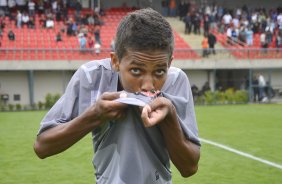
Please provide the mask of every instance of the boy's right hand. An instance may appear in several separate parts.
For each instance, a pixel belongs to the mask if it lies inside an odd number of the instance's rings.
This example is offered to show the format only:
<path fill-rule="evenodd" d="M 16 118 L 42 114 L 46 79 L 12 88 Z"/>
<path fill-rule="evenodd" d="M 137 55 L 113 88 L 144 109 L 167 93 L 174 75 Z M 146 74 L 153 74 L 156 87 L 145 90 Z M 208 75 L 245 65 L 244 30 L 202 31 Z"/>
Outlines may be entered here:
<path fill-rule="evenodd" d="M 92 123 L 98 121 L 100 125 L 101 124 L 106 121 L 111 120 L 119 119 L 123 117 L 125 115 L 128 105 L 126 104 L 114 101 L 115 99 L 120 98 L 121 93 L 123 95 L 125 94 L 121 92 L 104 92 L 93 105 L 89 107 L 86 113 L 89 118 L 88 122 Z"/>

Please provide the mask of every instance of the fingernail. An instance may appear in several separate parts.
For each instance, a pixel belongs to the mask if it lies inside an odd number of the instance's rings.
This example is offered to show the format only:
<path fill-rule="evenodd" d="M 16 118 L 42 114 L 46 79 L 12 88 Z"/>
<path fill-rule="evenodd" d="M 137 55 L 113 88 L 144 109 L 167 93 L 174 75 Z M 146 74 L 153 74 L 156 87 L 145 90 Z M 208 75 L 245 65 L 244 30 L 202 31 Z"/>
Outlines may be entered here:
<path fill-rule="evenodd" d="M 121 93 L 120 94 L 120 98 L 126 98 L 127 96 L 127 94 L 123 92 Z"/>

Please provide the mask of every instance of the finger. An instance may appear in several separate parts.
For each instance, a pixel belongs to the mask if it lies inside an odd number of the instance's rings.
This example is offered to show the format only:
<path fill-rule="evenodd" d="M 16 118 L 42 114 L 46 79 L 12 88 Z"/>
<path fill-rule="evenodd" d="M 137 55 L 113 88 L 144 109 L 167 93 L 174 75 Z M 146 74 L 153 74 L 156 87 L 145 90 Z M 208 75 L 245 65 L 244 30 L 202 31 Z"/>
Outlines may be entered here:
<path fill-rule="evenodd" d="M 166 98 L 162 97 L 159 97 L 155 99 L 149 103 L 150 106 L 152 111 L 157 110 L 155 109 L 162 108 L 166 104 L 168 103 Z"/>
<path fill-rule="evenodd" d="M 106 92 L 102 94 L 101 99 L 104 100 L 114 100 L 120 98 L 121 96 L 124 97 L 126 93 L 122 92 Z"/>
<path fill-rule="evenodd" d="M 143 107 L 141 115 L 141 118 L 145 126 L 145 127 L 149 127 L 150 125 L 149 114 L 151 111 L 151 107 L 148 105 L 147 105 Z"/>
<path fill-rule="evenodd" d="M 108 103 L 107 101 L 107 105 L 110 111 L 111 110 L 114 109 L 112 110 L 117 110 L 126 109 L 128 106 L 129 105 L 124 103 L 113 101 L 109 101 Z"/>

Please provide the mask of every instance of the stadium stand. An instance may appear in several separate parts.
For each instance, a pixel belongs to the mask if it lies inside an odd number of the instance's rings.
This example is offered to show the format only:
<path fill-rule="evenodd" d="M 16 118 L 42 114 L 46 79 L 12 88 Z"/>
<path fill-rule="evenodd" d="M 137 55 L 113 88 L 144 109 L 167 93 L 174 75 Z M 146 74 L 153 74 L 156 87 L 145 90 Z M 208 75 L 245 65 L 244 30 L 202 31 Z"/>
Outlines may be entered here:
<path fill-rule="evenodd" d="M 66 60 L 70 59 L 75 60 L 90 60 L 94 58 L 97 59 L 108 57 L 110 52 L 111 42 L 115 35 L 115 32 L 119 22 L 128 12 L 132 11 L 132 9 L 116 8 L 107 9 L 106 15 L 101 17 L 103 24 L 101 27 L 101 34 L 102 46 L 101 53 L 97 55 L 94 50 L 88 47 L 85 52 L 81 52 L 77 36 L 68 36 L 65 31 L 61 34 L 62 40 L 61 42 L 55 42 L 56 35 L 62 28 L 66 26 L 62 21 L 55 21 L 54 28 L 52 29 L 42 28 L 40 21 L 40 16 L 36 14 L 35 21 L 35 28 L 31 29 L 26 26 L 19 28 L 15 26 L 14 22 L 10 22 L 7 17 L 4 21 L 6 27 L 3 31 L 2 44 L 2 52 L 0 59 L 9 60 Z M 176 31 L 174 31 L 175 37 L 175 47 L 178 52 L 176 52 L 175 58 L 181 59 L 190 58 L 200 58 L 195 52 L 184 52 L 191 47 L 180 37 Z M 16 41 L 10 41 L 7 36 L 8 30 L 12 30 L 15 34 Z M 85 10 L 81 13 L 84 15 L 91 13 L 89 10 Z"/>

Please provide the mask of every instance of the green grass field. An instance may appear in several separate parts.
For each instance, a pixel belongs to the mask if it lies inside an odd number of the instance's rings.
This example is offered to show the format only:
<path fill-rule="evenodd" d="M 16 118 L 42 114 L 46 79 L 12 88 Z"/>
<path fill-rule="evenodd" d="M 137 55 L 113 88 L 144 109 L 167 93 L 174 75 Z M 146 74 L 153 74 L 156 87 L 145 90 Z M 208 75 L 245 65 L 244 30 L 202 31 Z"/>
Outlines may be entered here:
<path fill-rule="evenodd" d="M 93 152 L 90 134 L 70 149 L 56 156 L 42 160 L 38 159 L 33 152 L 33 145 L 40 122 L 46 111 L 37 111 L 35 112 L 0 112 L 0 184 L 12 184 L 16 183 L 27 184 L 84 184 L 95 183 L 92 164 L 92 160 Z M 197 106 L 196 111 L 199 129 L 200 137 L 216 142 L 253 155 L 281 165 L 282 163 L 282 105 L 235 105 L 231 106 Z M 190 178 L 182 178 L 176 169 L 172 166 L 173 178 L 173 183 L 180 184 L 184 183 L 205 184 L 233 184 L 278 184 L 282 183 L 282 170 L 213 146 L 208 144 L 203 143 L 201 150 L 201 158 L 198 173 Z"/>

